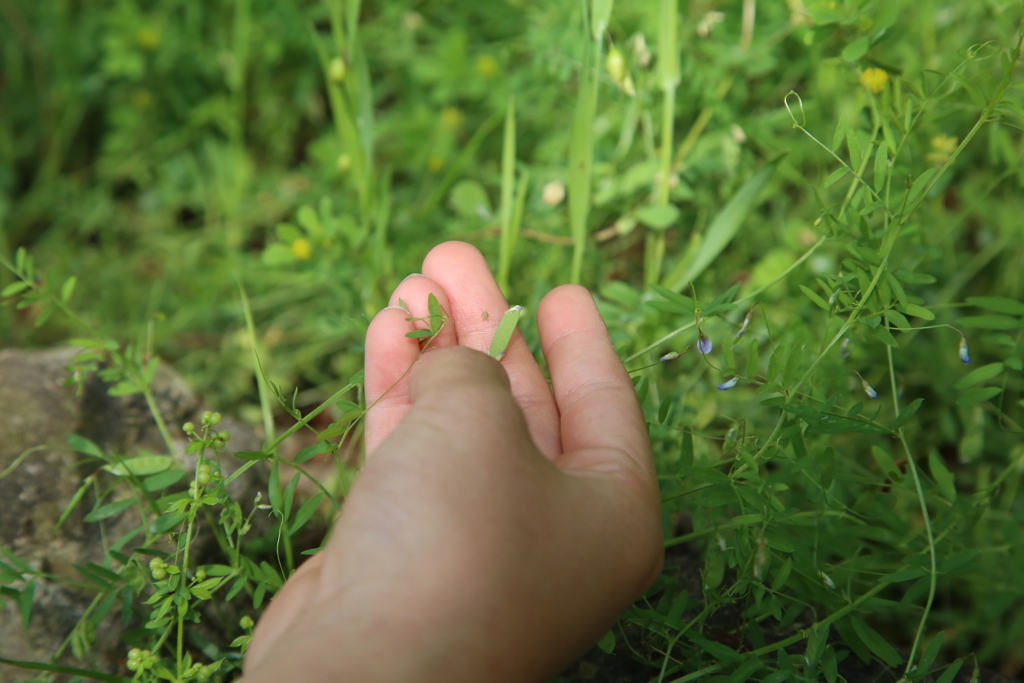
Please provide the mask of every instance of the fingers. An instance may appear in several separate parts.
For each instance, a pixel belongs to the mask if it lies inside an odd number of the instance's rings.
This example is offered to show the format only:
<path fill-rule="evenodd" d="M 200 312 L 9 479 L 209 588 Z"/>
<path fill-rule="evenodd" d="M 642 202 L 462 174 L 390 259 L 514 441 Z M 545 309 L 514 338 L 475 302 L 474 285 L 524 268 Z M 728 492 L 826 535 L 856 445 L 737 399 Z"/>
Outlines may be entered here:
<path fill-rule="evenodd" d="M 538 312 L 538 323 L 542 347 L 551 374 L 554 396 L 561 418 L 561 443 L 566 454 L 583 449 L 615 449 L 605 455 L 619 461 L 606 463 L 617 467 L 624 464 L 647 476 L 653 476 L 653 467 L 645 421 L 631 381 L 616 353 L 593 299 L 588 291 L 576 285 L 565 285 L 550 292 L 541 302 Z"/>
<path fill-rule="evenodd" d="M 430 328 L 428 301 L 430 293 L 436 297 L 443 312 L 449 312 L 449 303 L 443 288 L 428 277 L 416 275 L 407 278 L 395 289 L 390 301 L 390 306 L 379 313 L 371 323 L 366 335 L 365 384 L 367 405 L 371 406 L 366 415 L 365 443 L 367 456 L 371 455 L 379 445 L 399 423 L 409 408 L 408 370 L 420 355 L 420 341 L 406 337 L 407 332 Z M 430 343 L 431 347 L 442 348 L 456 343 L 454 324 L 449 320 Z M 410 322 L 407 318 L 425 318 Z M 401 308 L 400 302 L 404 303 L 407 309 Z"/>
<path fill-rule="evenodd" d="M 426 256 L 422 272 L 442 286 L 447 294 L 458 344 L 486 353 L 498 324 L 509 305 L 496 283 L 484 258 L 474 246 L 460 242 L 447 242 L 436 247 Z M 561 453 L 557 409 L 546 380 L 536 363 L 521 334 L 517 330 L 509 345 L 502 363 L 508 375 L 513 395 L 524 412 L 530 434 L 538 448 L 550 459 Z"/>

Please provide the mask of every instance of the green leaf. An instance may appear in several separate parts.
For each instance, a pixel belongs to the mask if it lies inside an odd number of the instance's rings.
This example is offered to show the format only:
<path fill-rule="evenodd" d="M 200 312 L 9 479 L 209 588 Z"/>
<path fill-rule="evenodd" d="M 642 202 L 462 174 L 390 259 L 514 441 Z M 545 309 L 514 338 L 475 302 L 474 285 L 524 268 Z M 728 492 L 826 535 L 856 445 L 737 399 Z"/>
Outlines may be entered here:
<path fill-rule="evenodd" d="M 899 478 L 901 474 L 899 469 L 888 452 L 878 446 L 872 446 L 872 453 L 875 460 L 879 467 L 885 475 L 894 478 Z"/>
<path fill-rule="evenodd" d="M 752 679 L 754 674 L 762 668 L 763 664 L 759 658 L 755 656 L 749 656 L 725 679 L 724 683 L 746 683 Z"/>
<path fill-rule="evenodd" d="M 703 273 L 734 238 L 745 220 L 758 203 L 763 188 L 774 171 L 774 162 L 759 171 L 746 181 L 716 217 L 702 236 L 697 252 L 689 262 L 685 259 L 681 260 L 664 281 L 666 288 L 678 292 Z"/>
<path fill-rule="evenodd" d="M 1009 315 L 1015 315 L 1019 316 L 1024 315 L 1024 302 L 1002 297 L 970 297 L 966 300 L 969 304 L 992 311 Z"/>
<path fill-rule="evenodd" d="M 680 460 L 681 467 L 689 468 L 693 466 L 694 458 L 694 445 L 692 432 L 689 427 L 684 427 L 682 436 Z"/>
<path fill-rule="evenodd" d="M 318 493 L 302 504 L 298 510 L 290 527 L 288 533 L 290 535 L 296 534 L 309 520 L 315 513 L 324 497 L 324 493 Z"/>
<path fill-rule="evenodd" d="M 152 455 L 146 455 L 124 460 L 119 463 L 105 465 L 102 469 L 116 476 L 124 476 L 131 475 L 142 477 L 162 472 L 174 465 L 174 461 L 170 456 Z"/>
<path fill-rule="evenodd" d="M 295 262 L 296 258 L 289 245 L 276 242 L 265 247 L 261 256 L 261 260 L 264 265 L 271 267 L 281 266 Z"/>
<path fill-rule="evenodd" d="M 958 322 L 958 324 L 965 327 L 998 330 L 1012 330 L 1020 327 L 1020 320 L 1007 316 L 995 314 L 977 316 L 969 316 L 961 318 Z"/>
<path fill-rule="evenodd" d="M 30 283 L 23 280 L 18 280 L 8 285 L 1 290 L 0 291 L 0 298 L 16 295 L 30 288 Z"/>
<path fill-rule="evenodd" d="M 865 34 L 846 46 L 843 50 L 841 56 L 844 61 L 855 62 L 865 55 L 871 46 L 870 34 Z"/>
<path fill-rule="evenodd" d="M 998 387 L 986 387 L 965 392 L 957 399 L 956 404 L 962 406 L 970 406 L 985 402 L 998 395 L 1003 391 Z"/>
<path fill-rule="evenodd" d="M 867 134 L 859 131 L 853 128 L 849 128 L 846 135 L 847 144 L 850 154 L 850 167 L 860 170 L 863 157 L 863 145 L 868 142 L 866 139 L 862 140 L 862 136 L 867 139 Z"/>
<path fill-rule="evenodd" d="M 461 217 L 466 218 L 489 220 L 492 216 L 492 210 L 486 190 L 481 183 L 475 180 L 462 180 L 451 190 L 450 202 L 451 206 Z"/>
<path fill-rule="evenodd" d="M 972 371 L 956 382 L 955 387 L 958 390 L 966 389 L 991 379 L 1002 373 L 1004 369 L 1004 363 L 993 363 L 978 368 Z"/>
<path fill-rule="evenodd" d="M 97 445 L 87 439 L 76 434 L 72 434 L 67 437 L 68 443 L 74 451 L 99 458 L 104 458 L 104 455 Z"/>
<path fill-rule="evenodd" d="M 753 382 L 756 378 L 758 363 L 758 341 L 756 338 L 752 340 L 748 354 L 746 370 L 748 381 Z"/>
<path fill-rule="evenodd" d="M 261 451 L 239 451 L 232 454 L 237 458 L 244 460 L 261 460 L 270 458 L 271 454 Z"/>
<path fill-rule="evenodd" d="M 662 310 L 692 316 L 696 305 L 694 300 L 682 294 L 673 291 L 656 283 L 651 283 L 650 288 L 665 299 L 664 306 L 657 307 L 658 310 Z M 647 301 L 648 305 L 662 302 L 657 302 Z"/>
<path fill-rule="evenodd" d="M 908 329 L 912 327 L 909 321 L 902 314 L 895 310 L 892 309 L 885 312 L 885 316 L 893 328 Z"/>
<path fill-rule="evenodd" d="M 923 399 L 919 398 L 900 411 L 899 415 L 893 424 L 893 429 L 896 430 L 902 427 L 920 408 L 923 403 Z"/>
<path fill-rule="evenodd" d="M 899 344 L 886 326 L 880 325 L 871 331 L 872 335 L 887 345 L 894 348 L 899 348 Z"/>
<path fill-rule="evenodd" d="M 834 184 L 847 175 L 850 171 L 849 167 L 843 166 L 842 167 L 835 169 L 826 179 L 824 183 L 824 188 L 827 188 Z"/>
<path fill-rule="evenodd" d="M 445 317 L 436 296 L 431 292 L 428 296 L 429 325 L 431 333 L 435 335 L 440 332 Z"/>
<path fill-rule="evenodd" d="M 718 642 L 697 637 L 693 637 L 689 639 L 702 650 L 715 659 L 724 662 L 737 662 L 741 661 L 741 656 L 733 648 Z"/>
<path fill-rule="evenodd" d="M 934 176 L 936 172 L 936 168 L 929 168 L 917 177 L 913 183 L 909 192 L 906 204 L 908 212 L 913 212 L 915 206 L 915 202 L 922 194 L 928 184 Z"/>
<path fill-rule="evenodd" d="M 59 665 L 31 661 L 11 660 L 0 656 L 0 663 L 24 669 L 41 671 L 78 677 L 91 681 L 98 681 L 102 683 L 132 683 L 133 679 L 91 670 Z"/>
<path fill-rule="evenodd" d="M 114 516 L 124 511 L 133 505 L 136 501 L 132 498 L 128 498 L 104 505 L 95 507 L 84 517 L 84 521 L 89 522 L 94 522 Z"/>
<path fill-rule="evenodd" d="M 21 590 L 18 599 L 18 603 L 21 619 L 22 629 L 27 631 L 31 624 L 33 616 L 34 597 L 36 586 L 36 579 L 32 578 Z"/>
<path fill-rule="evenodd" d="M 334 423 L 318 435 L 318 440 L 325 441 L 341 436 L 347 432 L 350 428 L 350 423 L 364 416 L 364 410 L 353 410 L 345 413 Z"/>
<path fill-rule="evenodd" d="M 830 307 L 826 301 L 811 289 L 803 285 L 799 285 L 802 292 L 814 303 L 827 312 L 830 311 Z"/>
<path fill-rule="evenodd" d="M 607 654 L 612 654 L 616 644 L 616 638 L 613 630 L 609 630 L 605 635 L 601 637 L 597 644 L 600 649 Z"/>
<path fill-rule="evenodd" d="M 941 631 L 934 636 L 929 644 L 922 654 L 918 664 L 918 672 L 927 673 L 936 659 L 941 649 L 945 635 L 944 631 Z"/>
<path fill-rule="evenodd" d="M 904 312 L 908 315 L 920 318 L 930 321 L 935 319 L 934 313 L 922 306 L 909 303 L 904 306 Z"/>
<path fill-rule="evenodd" d="M 636 216 L 639 221 L 648 227 L 657 230 L 664 230 L 673 225 L 678 219 L 680 215 L 680 210 L 675 206 L 671 204 L 665 205 L 649 205 L 645 206 L 638 211 Z"/>
<path fill-rule="evenodd" d="M 943 673 L 935 683 L 951 683 L 958 673 L 962 666 L 964 661 L 962 658 L 952 663 Z"/>
<path fill-rule="evenodd" d="M 60 297 L 61 302 L 67 304 L 73 294 L 77 280 L 76 276 L 70 276 L 64 283 L 61 288 Z"/>
<path fill-rule="evenodd" d="M 947 500 L 951 502 L 955 502 L 957 494 L 955 486 L 954 476 L 946 467 L 937 453 L 933 451 L 929 453 L 929 465 L 932 475 L 935 479 L 939 489 L 940 494 Z"/>
<path fill-rule="evenodd" d="M 851 621 L 854 632 L 860 637 L 864 644 L 869 650 L 890 666 L 894 667 L 899 665 L 903 661 L 898 652 L 876 631 L 860 618 L 852 618 Z"/>
<path fill-rule="evenodd" d="M 838 150 L 844 139 L 848 128 L 845 116 L 840 116 L 834 134 L 830 150 L 834 151 Z"/>
<path fill-rule="evenodd" d="M 506 311 L 494 333 L 488 354 L 493 358 L 500 360 L 505 354 L 508 346 L 516 329 L 523 310 L 521 306 L 514 306 Z"/>
<path fill-rule="evenodd" d="M 330 451 L 332 447 L 332 443 L 323 442 L 319 442 L 302 449 L 297 453 L 293 461 L 296 464 L 302 464 L 322 454 Z"/>
<path fill-rule="evenodd" d="M 885 185 L 888 174 L 888 161 L 887 157 L 888 151 L 888 143 L 884 139 L 879 143 L 874 162 L 874 169 L 873 184 L 876 192 L 881 193 Z"/>
<path fill-rule="evenodd" d="M 436 333 L 429 329 L 416 329 L 418 330 L 411 331 L 405 334 L 406 338 L 423 339 L 433 337 Z"/>
<path fill-rule="evenodd" d="M 909 581 L 919 578 L 928 574 L 927 570 L 920 568 L 912 568 L 899 571 L 885 575 L 879 578 L 878 582 L 883 584 L 898 583 Z"/>
<path fill-rule="evenodd" d="M 851 433 L 874 434 L 886 434 L 890 431 L 885 428 L 857 420 L 853 420 L 837 417 L 831 417 L 830 419 L 817 422 L 808 426 L 806 434 L 828 434 Z"/>

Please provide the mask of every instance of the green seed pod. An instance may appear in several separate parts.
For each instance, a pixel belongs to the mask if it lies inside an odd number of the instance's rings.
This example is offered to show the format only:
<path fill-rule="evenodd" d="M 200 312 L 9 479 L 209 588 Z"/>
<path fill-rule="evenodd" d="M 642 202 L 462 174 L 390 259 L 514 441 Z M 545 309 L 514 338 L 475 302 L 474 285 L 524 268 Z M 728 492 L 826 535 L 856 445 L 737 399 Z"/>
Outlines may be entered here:
<path fill-rule="evenodd" d="M 209 466 L 205 465 L 202 465 L 197 468 L 196 481 L 201 485 L 209 484 L 211 480 L 211 470 Z"/>
<path fill-rule="evenodd" d="M 605 67 L 615 83 L 620 86 L 627 74 L 625 60 L 622 54 L 614 45 L 607 54 Z"/>
<path fill-rule="evenodd" d="M 221 422 L 222 416 L 219 412 L 213 412 L 210 419 L 210 426 L 216 426 Z"/>
<path fill-rule="evenodd" d="M 217 438 L 225 442 L 230 441 L 230 434 L 227 430 L 217 432 Z"/>
<path fill-rule="evenodd" d="M 187 434 L 192 435 L 195 430 L 195 425 L 191 422 L 186 422 L 182 427 L 183 431 Z"/>
<path fill-rule="evenodd" d="M 251 630 L 254 626 L 254 622 L 252 618 L 247 615 L 240 618 L 239 624 L 241 628 L 245 630 Z"/>
<path fill-rule="evenodd" d="M 334 57 L 329 64 L 328 69 L 328 76 L 331 81 L 336 84 L 339 84 L 343 82 L 347 74 L 347 67 L 344 61 L 339 57 Z"/>

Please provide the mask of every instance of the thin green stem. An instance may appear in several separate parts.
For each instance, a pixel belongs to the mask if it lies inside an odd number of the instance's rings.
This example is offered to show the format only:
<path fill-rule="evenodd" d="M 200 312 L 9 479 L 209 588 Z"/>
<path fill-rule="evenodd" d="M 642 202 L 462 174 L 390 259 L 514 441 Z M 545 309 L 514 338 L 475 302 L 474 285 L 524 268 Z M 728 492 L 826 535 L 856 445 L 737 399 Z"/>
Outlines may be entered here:
<path fill-rule="evenodd" d="M 915 656 L 921 644 L 936 592 L 937 584 L 937 570 L 936 545 L 925 495 L 916 463 L 901 426 L 897 431 L 898 437 L 903 447 L 919 501 L 928 544 L 929 560 L 929 592 L 907 662 L 904 676 L 911 672 Z M 899 418 L 900 410 L 893 355 L 891 346 L 886 345 L 888 365 L 895 417 Z"/>

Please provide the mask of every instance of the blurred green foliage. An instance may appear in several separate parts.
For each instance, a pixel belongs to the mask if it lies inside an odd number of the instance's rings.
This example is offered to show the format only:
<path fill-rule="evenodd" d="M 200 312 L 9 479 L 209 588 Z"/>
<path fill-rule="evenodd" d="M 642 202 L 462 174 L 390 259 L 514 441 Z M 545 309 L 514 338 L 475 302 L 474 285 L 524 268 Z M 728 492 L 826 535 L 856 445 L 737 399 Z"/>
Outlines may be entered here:
<path fill-rule="evenodd" d="M 663 479 L 668 543 L 700 542 L 706 558 L 703 611 L 667 578 L 626 617 L 653 635 L 631 655 L 670 671 L 741 672 L 740 657 L 702 630 L 716 610 L 739 604 L 747 644 L 765 646 L 769 624 L 806 627 L 808 666 L 765 654 L 777 670 L 814 681 L 847 653 L 904 667 L 911 647 L 918 664 L 928 642 L 942 642 L 942 660 L 968 656 L 1015 673 L 1024 637 L 1024 589 L 1015 578 L 1024 559 L 1024 509 L 1018 493 L 1022 471 L 1022 152 L 1018 1 L 850 0 L 618 2 L 604 32 L 593 30 L 600 2 L 270 2 L 266 0 L 118 0 L 94 6 L 66 1 L 0 0 L 0 254 L 27 246 L 54 284 L 78 276 L 72 307 L 107 337 L 135 342 L 152 330 L 156 351 L 188 376 L 213 405 L 259 419 L 258 400 L 238 286 L 250 297 L 263 365 L 272 382 L 299 389 L 299 406 L 325 400 L 362 366 L 362 329 L 396 284 L 439 240 L 464 238 L 510 268 L 508 299 L 532 309 L 545 291 L 569 278 L 574 247 L 581 254 L 580 281 L 597 292 L 614 340 L 636 373 Z M 47 344 L 78 334 L 63 317 L 35 329 L 36 307 L 0 307 L 0 344 Z M 522 229 L 511 239 L 513 206 L 523 191 Z M 696 352 L 698 329 L 715 343 L 707 358 Z M 972 369 L 957 358 L 961 331 L 969 342 Z M 604 58 L 613 48 L 625 63 L 608 71 Z M 660 354 L 692 350 L 664 366 Z M 502 127 L 514 95 L 515 124 Z M 750 309 L 749 332 L 735 336 Z M 717 390 L 734 375 L 737 388 Z"/>

